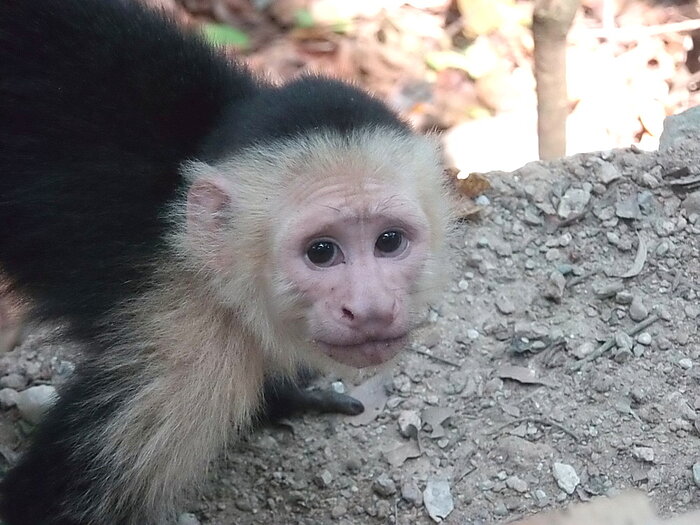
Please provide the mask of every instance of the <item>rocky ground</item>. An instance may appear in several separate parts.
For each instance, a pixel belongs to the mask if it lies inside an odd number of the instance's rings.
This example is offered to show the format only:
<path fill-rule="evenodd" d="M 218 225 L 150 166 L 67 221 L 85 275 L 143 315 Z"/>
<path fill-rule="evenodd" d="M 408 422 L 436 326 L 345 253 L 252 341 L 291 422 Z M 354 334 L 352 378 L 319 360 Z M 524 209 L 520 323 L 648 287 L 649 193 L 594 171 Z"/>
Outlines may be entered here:
<path fill-rule="evenodd" d="M 361 384 L 357 393 L 368 406 L 368 415 L 357 418 L 308 415 L 256 433 L 227 454 L 204 497 L 190 505 L 180 523 L 227 524 L 429 524 L 447 514 L 446 523 L 481 524 L 504 522 L 545 509 L 634 488 L 646 492 L 665 517 L 700 507 L 700 350 L 698 330 L 700 277 L 700 140 L 675 143 L 669 140 L 661 152 L 645 153 L 630 149 L 580 155 L 549 163 L 532 163 L 513 173 L 489 173 L 492 188 L 480 198 L 481 212 L 459 225 L 454 238 L 453 279 L 416 342 L 393 368 Z M 5 466 L 13 460 L 31 432 L 31 395 L 19 394 L 25 416 L 14 406 L 18 393 L 29 387 L 60 381 L 72 371 L 71 349 L 56 341 L 53 329 L 36 328 L 19 347 L 0 357 L 0 450 Z"/>

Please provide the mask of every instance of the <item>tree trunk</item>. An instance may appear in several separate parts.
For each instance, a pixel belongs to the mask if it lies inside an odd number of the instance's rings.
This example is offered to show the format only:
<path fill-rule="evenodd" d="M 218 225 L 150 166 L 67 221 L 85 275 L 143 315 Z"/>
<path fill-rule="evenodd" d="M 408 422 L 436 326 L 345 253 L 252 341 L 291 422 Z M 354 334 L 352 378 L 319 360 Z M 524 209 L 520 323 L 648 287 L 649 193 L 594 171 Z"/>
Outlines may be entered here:
<path fill-rule="evenodd" d="M 533 17 L 534 55 L 535 59 L 535 75 L 537 83 L 539 159 L 552 159 L 566 154 L 566 120 L 569 108 L 566 83 L 566 38 L 577 10 L 580 4 L 579 0 L 536 0 Z"/>

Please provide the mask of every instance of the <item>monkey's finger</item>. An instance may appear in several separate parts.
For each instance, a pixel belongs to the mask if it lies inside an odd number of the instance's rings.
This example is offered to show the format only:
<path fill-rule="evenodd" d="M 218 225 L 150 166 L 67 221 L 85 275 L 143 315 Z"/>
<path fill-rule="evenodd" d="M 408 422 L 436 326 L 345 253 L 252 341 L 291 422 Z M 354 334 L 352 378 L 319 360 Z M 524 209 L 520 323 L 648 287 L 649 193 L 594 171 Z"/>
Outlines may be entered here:
<path fill-rule="evenodd" d="M 305 399 L 305 404 L 308 409 L 316 410 L 320 412 L 333 413 L 338 413 L 348 415 L 357 415 L 363 413 L 365 408 L 362 402 L 346 394 L 341 394 L 331 390 L 311 390 L 303 392 Z"/>

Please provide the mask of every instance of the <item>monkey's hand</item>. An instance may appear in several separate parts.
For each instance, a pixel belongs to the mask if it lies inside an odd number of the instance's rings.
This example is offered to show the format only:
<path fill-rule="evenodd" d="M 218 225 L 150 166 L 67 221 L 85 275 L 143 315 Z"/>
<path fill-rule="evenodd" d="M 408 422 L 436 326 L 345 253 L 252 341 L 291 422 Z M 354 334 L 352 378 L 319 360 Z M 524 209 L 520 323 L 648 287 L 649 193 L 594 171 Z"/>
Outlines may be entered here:
<path fill-rule="evenodd" d="M 297 380 L 278 378 L 268 378 L 265 383 L 264 395 L 265 405 L 264 418 L 270 422 L 296 413 L 308 411 L 316 411 L 324 413 L 338 413 L 348 415 L 358 415 L 364 411 L 364 405 L 358 400 L 348 395 L 338 393 L 332 390 L 318 389 L 308 389 L 304 387 L 313 376 L 307 371 L 301 371 Z"/>

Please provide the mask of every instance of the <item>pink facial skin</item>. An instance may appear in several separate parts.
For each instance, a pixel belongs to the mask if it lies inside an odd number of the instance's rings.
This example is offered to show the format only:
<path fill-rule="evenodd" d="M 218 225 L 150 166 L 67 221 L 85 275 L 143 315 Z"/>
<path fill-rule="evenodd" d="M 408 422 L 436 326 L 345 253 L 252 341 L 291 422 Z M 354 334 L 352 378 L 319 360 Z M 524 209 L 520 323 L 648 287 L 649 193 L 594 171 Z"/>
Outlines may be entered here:
<path fill-rule="evenodd" d="M 315 182 L 305 187 L 302 194 L 291 196 L 296 205 L 282 231 L 278 253 L 283 277 L 301 297 L 307 309 L 307 326 L 310 343 L 335 361 L 358 368 L 381 364 L 394 357 L 405 345 L 407 336 L 414 323 L 411 300 L 413 286 L 428 256 L 428 222 L 416 199 L 384 184 L 366 180 L 359 182 L 350 178 L 338 176 Z"/>

